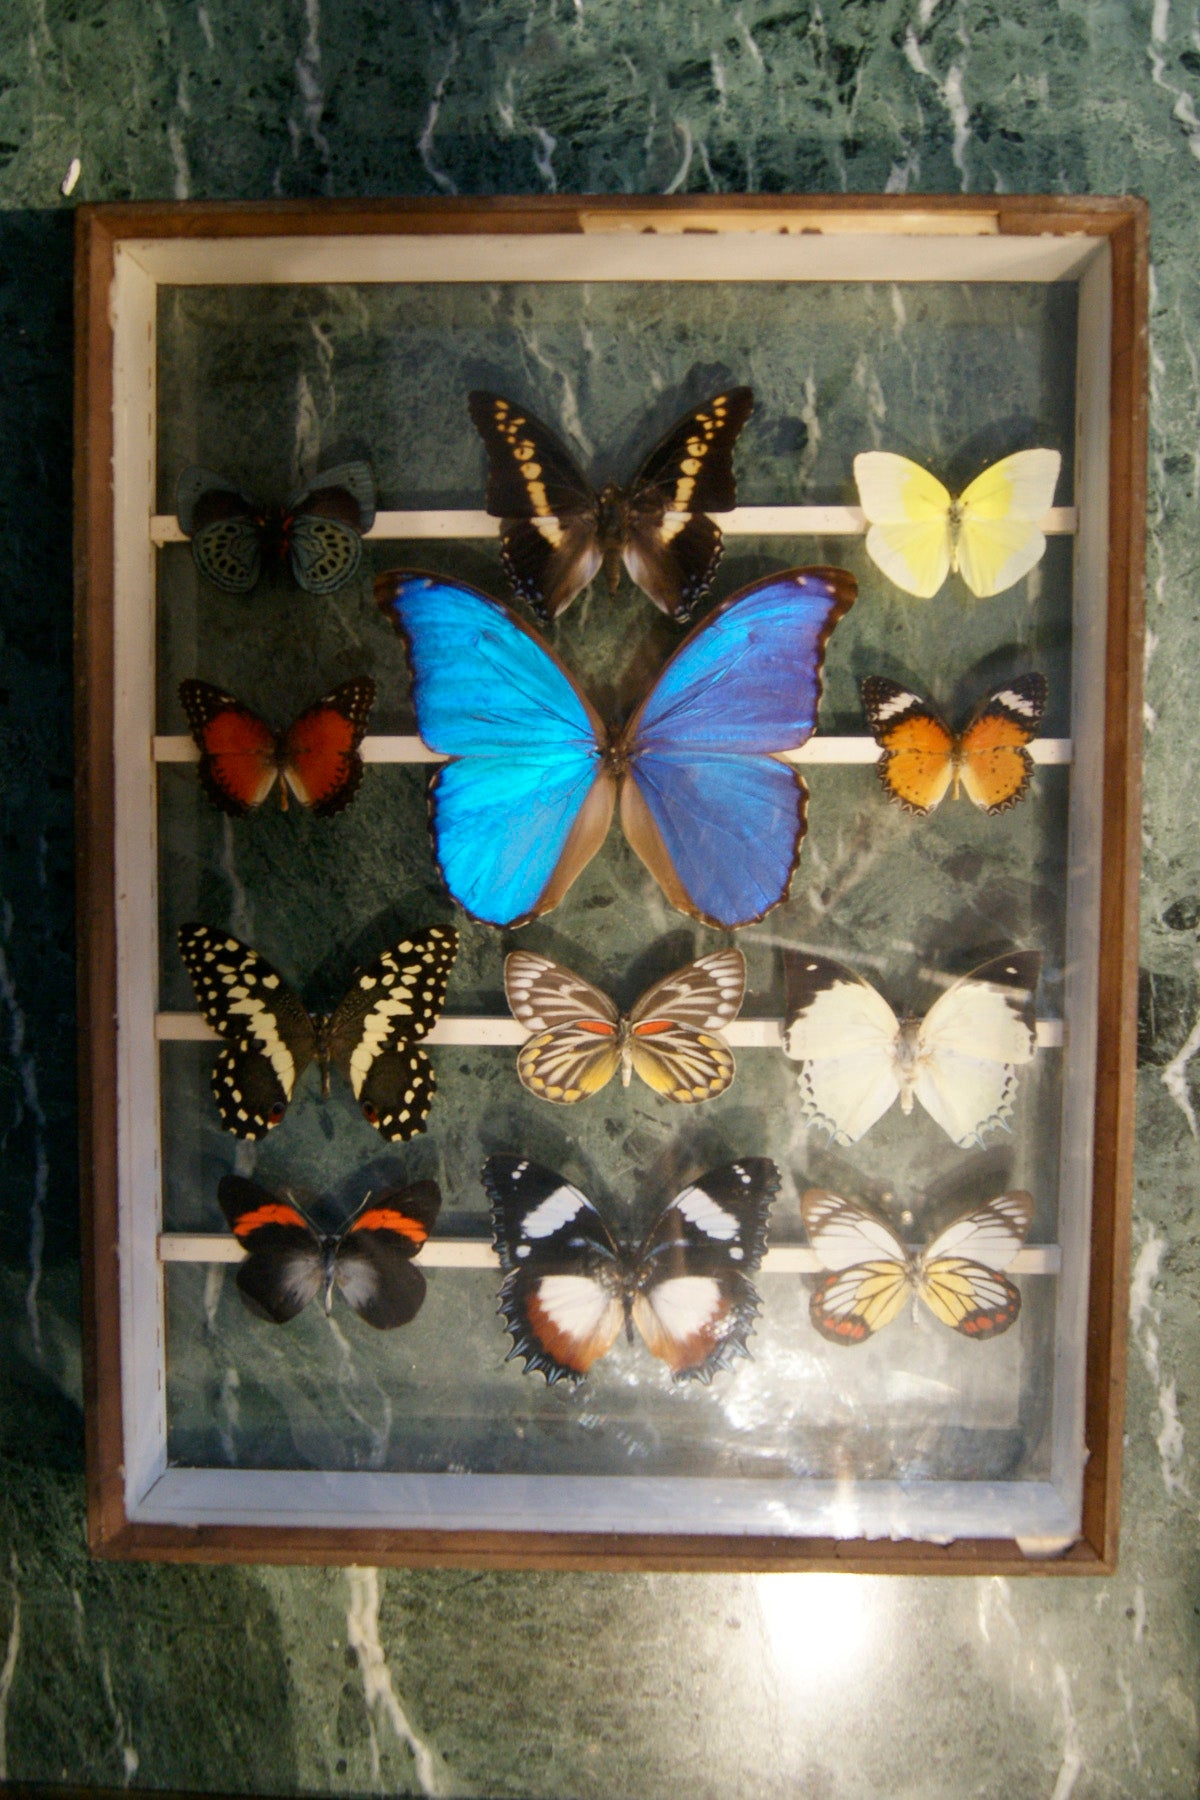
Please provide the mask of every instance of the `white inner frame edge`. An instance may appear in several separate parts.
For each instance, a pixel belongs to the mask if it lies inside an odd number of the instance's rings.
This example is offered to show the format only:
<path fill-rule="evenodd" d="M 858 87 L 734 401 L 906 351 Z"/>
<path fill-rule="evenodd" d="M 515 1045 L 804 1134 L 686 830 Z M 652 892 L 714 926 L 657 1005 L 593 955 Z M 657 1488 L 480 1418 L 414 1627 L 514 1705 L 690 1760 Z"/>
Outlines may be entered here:
<path fill-rule="evenodd" d="M 236 1264 L 243 1260 L 246 1252 L 231 1234 L 164 1232 L 158 1238 L 158 1254 L 162 1263 Z M 499 1257 L 486 1238 L 431 1238 L 423 1247 L 415 1263 L 426 1268 L 499 1269 Z M 817 1273 L 824 1268 L 809 1246 L 781 1246 L 767 1251 L 760 1264 L 761 1273 L 772 1275 Z M 1062 1259 L 1058 1245 L 1024 1246 L 1007 1267 L 1007 1273 L 1026 1275 L 1058 1275 Z"/>
<path fill-rule="evenodd" d="M 523 1044 L 530 1035 L 518 1021 L 510 1017 L 490 1015 L 441 1016 L 422 1040 L 423 1044 L 484 1047 L 514 1047 Z M 783 1021 L 777 1018 L 742 1018 L 723 1027 L 721 1035 L 733 1048 L 783 1050 Z M 218 1035 L 199 1012 L 163 1011 L 155 1016 L 155 1036 L 158 1042 L 218 1041 Z M 1036 1038 L 1038 1049 L 1062 1049 L 1064 1044 L 1064 1028 L 1061 1020 L 1046 1019 L 1037 1021 Z"/>
<path fill-rule="evenodd" d="M 748 506 L 713 515 L 725 535 L 862 536 L 867 524 L 861 509 L 849 506 Z M 463 539 L 491 538 L 499 536 L 501 520 L 484 511 L 450 510 L 379 512 L 365 538 L 372 540 Z M 157 546 L 189 541 L 181 529 L 176 515 L 154 514 L 150 520 L 151 541 Z M 1053 508 L 1041 523 L 1045 535 L 1073 535 L 1078 527 L 1075 507 Z"/>
<path fill-rule="evenodd" d="M 1089 924 L 1097 904 L 1092 818 L 1077 815 L 1103 743 L 1102 686 L 1095 683 L 1095 645 L 1104 646 L 1110 257 L 1105 243 L 1085 234 L 996 235 L 995 219 L 983 208 L 952 235 L 918 211 L 899 235 L 873 221 L 761 221 L 758 229 L 673 235 L 632 230 L 597 208 L 582 233 L 123 241 L 117 248 L 112 308 L 114 339 L 115 745 L 117 802 L 119 1268 L 127 1514 L 132 1520 L 327 1527 L 428 1525 L 443 1531 L 517 1523 L 533 1530 L 550 1517 L 561 1530 L 718 1531 L 870 1538 L 1015 1537 L 1033 1555 L 1070 1543 L 1078 1529 L 1089 1218 L 1091 1087 L 1095 1068 L 1095 969 L 1087 966 Z M 1048 529 L 1076 530 L 1075 754 L 1089 781 L 1073 781 L 1067 913 L 1077 966 L 1067 968 L 1068 1014 L 1073 1055 L 1067 1070 L 1058 1235 L 1063 1249 L 1054 1376 L 1052 1481 L 741 1481 L 168 1468 L 163 1266 L 158 1255 L 162 1181 L 154 988 L 158 969 L 154 737 L 155 582 L 152 543 L 173 541 L 174 517 L 154 539 L 156 284 L 681 281 L 1079 282 L 1077 520 L 1064 508 Z M 863 529 L 855 508 L 746 508 L 721 518 L 726 531 L 852 537 Z M 372 536 L 475 536 L 466 514 L 380 514 Z M 479 537 L 496 535 L 498 522 L 475 514 Z"/>
<path fill-rule="evenodd" d="M 796 750 L 778 753 L 778 760 L 797 765 L 832 765 L 875 764 L 883 753 L 874 737 L 817 735 Z M 365 736 L 360 747 L 360 757 L 365 764 L 405 764 L 438 763 L 449 759 L 428 748 L 419 737 L 410 735 Z M 153 758 L 157 764 L 184 764 L 200 762 L 200 750 L 191 737 L 183 735 L 154 735 Z M 1047 738 L 1033 741 L 1026 747 L 1033 763 L 1044 766 L 1065 765 L 1072 761 L 1072 740 Z"/>

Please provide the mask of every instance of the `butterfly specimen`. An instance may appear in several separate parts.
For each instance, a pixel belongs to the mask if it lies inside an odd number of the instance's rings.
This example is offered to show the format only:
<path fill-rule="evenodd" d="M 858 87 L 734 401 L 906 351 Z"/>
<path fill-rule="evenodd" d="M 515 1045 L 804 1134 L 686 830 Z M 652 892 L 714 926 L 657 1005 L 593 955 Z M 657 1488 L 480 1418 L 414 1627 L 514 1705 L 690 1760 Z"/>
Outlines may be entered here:
<path fill-rule="evenodd" d="M 377 1329 L 393 1329 L 414 1319 L 426 1295 L 425 1277 L 411 1262 L 428 1239 L 442 1202 L 438 1186 L 429 1179 L 368 1198 L 339 1234 L 319 1232 L 287 1193 L 278 1195 L 238 1175 L 226 1175 L 219 1185 L 218 1198 L 233 1233 L 248 1253 L 237 1272 L 237 1283 L 246 1307 L 258 1317 L 285 1324 L 321 1294 L 325 1312 L 330 1314 L 335 1287 L 358 1316 Z"/>
<path fill-rule="evenodd" d="M 350 462 L 320 473 L 283 505 L 254 501 L 211 470 L 191 466 L 181 475 L 177 491 L 177 514 L 181 530 L 191 541 L 193 559 L 199 572 L 222 591 L 246 594 L 256 586 L 264 569 L 289 567 L 298 586 L 317 596 L 335 591 L 355 573 L 362 555 L 361 538 L 375 520 L 375 496 L 372 475 L 366 462 Z"/>
<path fill-rule="evenodd" d="M 1030 673 L 993 690 L 979 702 L 961 732 L 956 735 L 929 701 L 889 679 L 872 675 L 861 683 L 861 694 L 870 729 L 884 751 L 875 768 L 888 795 L 911 813 L 924 816 L 939 804 L 952 784 L 956 799 L 961 785 L 970 800 L 991 815 L 1010 809 L 1024 797 L 1032 777 L 1033 762 L 1025 746 L 1037 736 L 1046 700 L 1046 682 L 1040 674 Z"/>
<path fill-rule="evenodd" d="M 471 417 L 484 441 L 489 457 L 487 511 L 502 519 L 501 554 L 515 592 L 547 623 L 554 620 L 603 567 L 610 594 L 616 593 L 622 561 L 632 579 L 664 613 L 682 622 L 708 590 L 723 551 L 722 534 L 706 513 L 732 510 L 737 502 L 731 451 L 754 405 L 751 389 L 735 386 L 685 413 L 650 453 L 625 489 L 610 480 L 597 493 L 558 438 L 528 411 L 498 394 L 477 390 L 467 397 Z"/>
<path fill-rule="evenodd" d="M 1039 952 L 1017 950 L 987 962 L 951 984 L 922 1018 L 899 1018 L 875 988 L 843 965 L 819 956 L 785 952 L 786 1009 L 784 1053 L 803 1065 L 797 1078 L 805 1115 L 828 1130 L 833 1142 L 844 1144 L 859 1140 L 899 1097 L 904 1113 L 912 1112 L 914 1098 L 961 1148 L 978 1144 L 989 1127 L 1005 1125 L 1014 1104 L 1018 1068 L 1031 1060 L 1036 1045 L 1034 999 L 1040 965 Z"/>
<path fill-rule="evenodd" d="M 810 1297 L 812 1323 L 830 1342 L 858 1344 L 896 1318 L 910 1296 L 921 1299 L 939 1321 L 971 1339 L 999 1336 L 1017 1320 L 1021 1302 L 1020 1292 L 1002 1272 L 1021 1249 L 1032 1219 L 1033 1198 L 1024 1191 L 1009 1192 L 981 1204 L 952 1221 L 924 1250 L 912 1253 L 880 1215 L 828 1191 L 809 1188 L 800 1200 L 803 1221 L 817 1259 L 832 1272 L 821 1279 Z"/>
<path fill-rule="evenodd" d="M 733 928 L 759 919 L 785 897 L 805 829 L 807 791 L 797 770 L 775 758 L 807 741 L 815 726 L 825 643 L 835 623 L 853 602 L 857 584 L 844 571 L 813 567 L 767 577 L 718 606 L 683 640 L 627 723 L 611 731 L 548 645 L 504 605 L 449 579 L 393 570 L 376 579 L 375 598 L 407 640 L 419 734 L 429 748 L 451 759 L 431 778 L 431 816 L 437 859 L 450 894 L 474 917 L 495 926 L 522 923 L 555 907 L 603 841 L 618 797 L 623 831 L 674 906 L 709 924 Z"/>
<path fill-rule="evenodd" d="M 663 1210 L 638 1248 L 617 1243 L 592 1202 L 560 1175 L 524 1157 L 506 1153 L 489 1157 L 482 1176 L 492 1203 L 494 1241 L 506 1276 L 500 1291 L 500 1310 L 514 1341 L 510 1352 L 552 1384 L 563 1378 L 575 1383 L 612 1347 L 623 1325 L 631 1342 L 635 1325 L 651 1353 L 665 1362 L 677 1379 L 694 1378 L 704 1382 L 745 1348 L 760 1302 L 750 1279 L 765 1252 L 767 1212 L 781 1180 L 775 1164 L 766 1158 L 744 1158 L 715 1169 L 684 1188 Z"/>
<path fill-rule="evenodd" d="M 355 974 L 348 992 L 330 1016 L 310 1015 L 294 991 L 261 955 L 234 937 L 201 924 L 185 924 L 177 937 L 201 1012 L 223 1040 L 212 1073 L 212 1089 L 224 1127 L 242 1140 L 255 1140 L 280 1123 L 304 1069 L 314 1060 L 320 1068 L 322 1096 L 329 1096 L 331 1065 L 345 1073 L 363 1116 L 388 1140 L 406 1140 L 423 1130 L 436 1085 L 432 1064 L 417 1044 L 439 1016 L 459 940 L 453 928 L 436 926 L 412 933 Z"/>
<path fill-rule="evenodd" d="M 355 795 L 364 771 L 359 750 L 376 692 L 372 679 L 360 676 L 339 686 L 306 708 L 286 731 L 277 732 L 237 698 L 208 683 L 190 678 L 180 684 L 179 693 L 194 739 L 201 752 L 200 780 L 211 801 L 227 814 L 241 818 L 263 803 L 278 783 L 281 807 L 287 809 L 289 789 L 299 803 L 321 818 L 341 811 Z"/>
<path fill-rule="evenodd" d="M 679 1103 L 697 1103 L 725 1092 L 734 1078 L 734 1058 L 719 1030 L 740 1011 L 745 983 L 745 959 L 738 949 L 725 949 L 690 963 L 647 989 L 627 1016 L 620 1013 L 606 995 L 571 971 L 540 955 L 525 951 L 509 953 L 505 963 L 505 992 L 513 1015 L 533 1034 L 518 1056 L 518 1072 L 525 1087 L 545 1100 L 568 1105 L 601 1090 L 619 1069 L 626 1087 L 634 1071 L 657 1093 Z"/>
<path fill-rule="evenodd" d="M 1046 550 L 1040 523 L 1051 507 L 1061 464 L 1060 453 L 1046 449 L 1027 449 L 1007 457 L 983 471 L 955 499 L 935 476 L 905 457 L 880 451 L 858 454 L 853 461 L 861 506 L 869 525 L 865 546 L 870 557 L 899 588 L 921 598 L 936 594 L 951 571 L 958 571 L 974 596 L 988 598 L 1010 587 L 1035 566 Z"/>

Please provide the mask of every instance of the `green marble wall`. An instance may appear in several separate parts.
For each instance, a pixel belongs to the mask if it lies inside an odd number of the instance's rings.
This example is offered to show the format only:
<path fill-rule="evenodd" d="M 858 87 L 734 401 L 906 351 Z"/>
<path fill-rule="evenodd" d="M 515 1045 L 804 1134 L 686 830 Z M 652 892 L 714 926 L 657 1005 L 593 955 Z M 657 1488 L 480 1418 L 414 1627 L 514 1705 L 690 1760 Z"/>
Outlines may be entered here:
<path fill-rule="evenodd" d="M 1200 558 L 1200 292 L 1196 284 L 1200 77 L 1195 18 L 1175 0 L 1136 4 L 875 0 L 826 6 L 667 0 L 631 8 L 606 0 L 385 4 L 8 0 L 0 19 L 0 513 L 7 555 L 0 618 L 0 1777 L 228 1789 L 550 1796 L 913 1795 L 1193 1796 L 1200 1780 L 1200 1572 L 1197 1545 L 1200 1266 L 1190 1240 L 1197 1193 L 1200 1020 L 1200 846 L 1193 722 L 1200 699 L 1192 588 Z M 1152 201 L 1154 261 L 1146 843 L 1138 1185 L 1122 1572 L 1107 1582 L 601 1577 L 115 1568 L 88 1562 L 82 1540 L 77 1188 L 75 1179 L 70 791 L 70 209 L 77 199 L 526 191 L 1137 191 Z M 937 369 L 915 365 L 907 402 L 949 442 L 962 442 Z M 807 459 L 815 497 L 839 499 L 836 401 L 816 399 L 830 461 Z M 391 504 L 418 504 L 421 478 L 401 466 L 380 471 Z M 628 415 L 608 377 L 596 383 L 597 436 Z M 171 653 L 188 666 L 203 619 L 183 616 Z M 483 949 L 469 967 L 482 993 L 496 983 Z M 174 774 L 180 840 L 192 798 Z M 780 464 L 804 445 L 779 438 Z"/>

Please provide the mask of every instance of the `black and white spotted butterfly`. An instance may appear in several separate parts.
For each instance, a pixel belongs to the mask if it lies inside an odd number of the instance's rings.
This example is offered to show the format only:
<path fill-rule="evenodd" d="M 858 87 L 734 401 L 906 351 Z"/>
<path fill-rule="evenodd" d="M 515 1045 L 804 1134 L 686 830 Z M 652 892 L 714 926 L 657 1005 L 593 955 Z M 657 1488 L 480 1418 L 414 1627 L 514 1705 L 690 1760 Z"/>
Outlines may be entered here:
<path fill-rule="evenodd" d="M 179 947 L 205 1020 L 224 1040 L 212 1071 L 212 1090 L 224 1126 L 238 1138 L 255 1141 L 281 1122 L 303 1071 L 315 1060 L 320 1069 L 322 1096 L 328 1097 L 332 1065 L 344 1072 L 364 1117 L 388 1140 L 406 1140 L 423 1130 L 436 1087 L 432 1064 L 417 1044 L 439 1017 L 459 940 L 453 928 L 434 926 L 407 936 L 354 976 L 348 992 L 330 1015 L 311 1015 L 292 989 L 263 957 L 233 936 L 193 922 L 179 928 Z"/>
<path fill-rule="evenodd" d="M 361 560 L 363 535 L 375 521 L 375 492 L 370 467 L 358 460 L 321 472 L 284 504 L 260 502 L 246 495 L 224 477 L 202 467 L 188 467 L 179 479 L 176 512 L 182 532 L 191 539 L 192 557 L 200 573 L 222 591 L 241 595 L 253 590 L 265 569 L 289 567 L 298 586 L 315 595 L 329 594 L 352 577 Z"/>
<path fill-rule="evenodd" d="M 486 510 L 502 519 L 502 558 L 516 594 L 551 623 L 603 567 L 610 594 L 616 592 L 622 562 L 637 586 L 667 615 L 683 623 L 709 588 L 723 551 L 721 529 L 705 514 L 731 510 L 737 502 L 731 452 L 753 406 L 752 389 L 735 386 L 686 412 L 647 456 L 626 488 L 610 480 L 597 492 L 555 434 L 525 408 L 494 392 L 473 391 L 467 401 L 490 458 Z"/>
<path fill-rule="evenodd" d="M 593 1203 L 561 1175 L 522 1156 L 506 1153 L 489 1157 L 482 1176 L 492 1204 L 494 1242 L 506 1276 L 500 1291 L 500 1310 L 514 1341 L 508 1357 L 521 1356 L 527 1370 L 541 1373 L 549 1383 L 578 1382 L 611 1347 L 624 1327 L 631 1342 L 635 1325 L 651 1353 L 665 1362 L 675 1378 L 705 1381 L 745 1350 L 761 1302 L 750 1279 L 765 1252 L 768 1209 L 781 1181 L 777 1166 L 767 1158 L 741 1158 L 695 1179 L 664 1208 L 639 1246 L 616 1241 Z"/>

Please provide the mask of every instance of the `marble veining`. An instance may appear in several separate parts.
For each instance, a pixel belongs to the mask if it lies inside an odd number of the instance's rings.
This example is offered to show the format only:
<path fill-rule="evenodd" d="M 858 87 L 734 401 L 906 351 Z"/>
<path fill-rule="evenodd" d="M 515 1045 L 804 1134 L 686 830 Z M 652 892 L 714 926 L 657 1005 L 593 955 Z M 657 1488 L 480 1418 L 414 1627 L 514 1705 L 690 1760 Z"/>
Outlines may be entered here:
<path fill-rule="evenodd" d="M 1057 1800 L 1191 1800 L 1200 1781 L 1198 1632 L 1200 1371 L 1200 807 L 1195 582 L 1200 560 L 1200 245 L 1200 30 L 1182 0 L 842 0 L 645 0 L 416 0 L 406 7 L 311 0 L 11 0 L 0 12 L 0 504 L 6 555 L 0 621 L 0 1772 L 9 1778 L 227 1790 L 646 1797 L 966 1800 L 966 1795 L 1045 1795 Z M 794 192 L 1142 192 L 1153 212 L 1151 465 L 1139 1121 L 1122 1565 L 1109 1581 L 892 1581 L 838 1577 L 684 1577 L 110 1566 L 83 1552 L 70 799 L 70 222 L 75 203 L 97 199 L 531 192 Z M 600 356 L 590 391 L 568 388 L 540 333 L 518 335 L 525 370 L 584 449 L 615 454 Z M 838 448 L 837 411 L 801 345 L 787 457 L 805 489 Z M 317 329 L 290 396 L 281 456 L 304 466 L 320 455 L 329 397 Z M 854 841 L 812 836 L 808 907 L 824 931 L 871 872 Z M 886 444 L 898 402 L 866 344 L 846 365 L 866 442 Z M 216 1357 L 210 1411 L 232 1455 L 255 1401 L 237 1359 Z M 905 363 L 904 297 L 889 295 L 907 404 L 942 419 L 937 375 Z M 213 846 L 229 904 L 255 936 L 236 831 Z M 354 1395 L 366 1455 L 387 1435 L 387 1414 L 360 1374 Z M 197 1315 L 216 1336 L 231 1299 L 223 1271 L 202 1275 Z M 333 1331 L 319 1341 L 339 1407 L 349 1374 Z M 463 952 L 481 992 L 494 978 L 478 945 Z M 312 1129 L 315 1186 L 331 1146 Z M 642 414 L 672 380 L 664 358 Z M 335 1400 L 314 1390 L 313 1433 Z"/>

